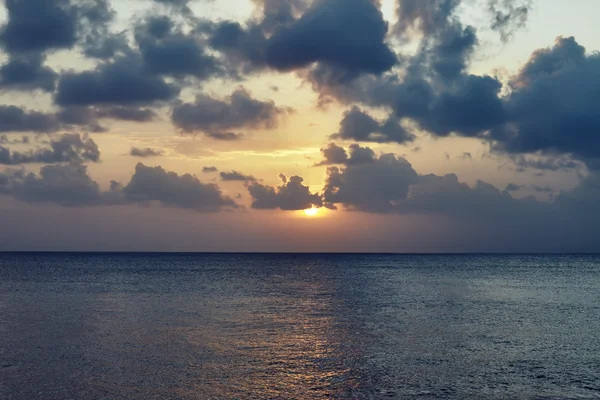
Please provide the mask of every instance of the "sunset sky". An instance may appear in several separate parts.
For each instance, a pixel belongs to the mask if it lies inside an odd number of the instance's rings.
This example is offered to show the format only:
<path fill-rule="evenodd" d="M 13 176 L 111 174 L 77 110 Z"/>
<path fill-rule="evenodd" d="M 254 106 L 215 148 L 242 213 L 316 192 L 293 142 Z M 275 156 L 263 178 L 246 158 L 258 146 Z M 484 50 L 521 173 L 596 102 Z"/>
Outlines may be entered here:
<path fill-rule="evenodd" d="M 600 10 L 598 0 L 120 0 L 4 0 L 2 11 L 0 85 L 0 251 L 162 251 L 385 252 L 592 252 L 600 250 L 600 54 L 600 35 L 595 20 Z"/>

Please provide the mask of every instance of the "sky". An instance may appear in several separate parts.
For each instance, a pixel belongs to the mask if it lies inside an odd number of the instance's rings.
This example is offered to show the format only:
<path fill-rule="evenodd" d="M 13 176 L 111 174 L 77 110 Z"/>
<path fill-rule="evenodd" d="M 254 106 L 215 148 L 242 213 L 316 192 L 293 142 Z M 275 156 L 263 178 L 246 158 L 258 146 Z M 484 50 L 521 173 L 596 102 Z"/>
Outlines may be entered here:
<path fill-rule="evenodd" d="M 0 246 L 1 251 L 372 252 L 597 252 L 600 248 L 600 44 L 594 17 L 600 10 L 598 1 L 494 0 L 4 0 L 0 14 Z"/>

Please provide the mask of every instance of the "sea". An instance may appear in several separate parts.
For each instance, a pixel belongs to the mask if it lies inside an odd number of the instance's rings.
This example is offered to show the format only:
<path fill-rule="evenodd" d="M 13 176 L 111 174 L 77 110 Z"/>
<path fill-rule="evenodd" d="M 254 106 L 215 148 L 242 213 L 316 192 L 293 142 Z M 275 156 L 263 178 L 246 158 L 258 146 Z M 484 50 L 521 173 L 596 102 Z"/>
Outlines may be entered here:
<path fill-rule="evenodd" d="M 166 254 L 4 253 L 0 255 L 0 399 L 224 399 L 600 399 L 600 255 L 406 255 L 344 254 Z"/>

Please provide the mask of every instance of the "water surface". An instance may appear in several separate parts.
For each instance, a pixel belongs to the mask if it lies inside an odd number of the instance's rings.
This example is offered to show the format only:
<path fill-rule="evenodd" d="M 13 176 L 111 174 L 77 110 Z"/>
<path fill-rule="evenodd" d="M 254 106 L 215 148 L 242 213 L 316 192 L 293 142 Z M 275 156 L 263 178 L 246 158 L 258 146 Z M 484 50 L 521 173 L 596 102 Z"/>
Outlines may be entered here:
<path fill-rule="evenodd" d="M 600 256 L 350 255 L 36 254 L 0 254 L 0 399 L 478 399 L 600 399 Z"/>

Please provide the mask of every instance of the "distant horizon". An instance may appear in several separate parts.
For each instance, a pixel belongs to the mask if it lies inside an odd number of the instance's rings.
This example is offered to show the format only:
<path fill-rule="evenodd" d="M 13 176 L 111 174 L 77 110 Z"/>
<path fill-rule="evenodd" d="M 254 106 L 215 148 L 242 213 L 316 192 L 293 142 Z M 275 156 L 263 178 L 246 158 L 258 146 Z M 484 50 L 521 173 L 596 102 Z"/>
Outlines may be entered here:
<path fill-rule="evenodd" d="M 589 255 L 600 255 L 600 252 L 561 252 L 557 253 L 545 252 L 491 252 L 487 253 L 477 252 L 462 252 L 450 253 L 452 252 L 408 253 L 370 252 L 259 252 L 221 252 L 199 251 L 195 252 L 183 251 L 90 251 L 83 250 L 67 251 L 43 250 L 21 251 L 0 251 L 0 255 L 5 254 L 77 254 L 104 255 L 172 255 L 378 255 L 401 256 L 425 256 L 429 255 L 436 256 L 475 255 L 485 256 L 486 255 L 494 256 L 509 255 L 527 255 L 531 256 L 562 255 L 566 256 Z"/>

